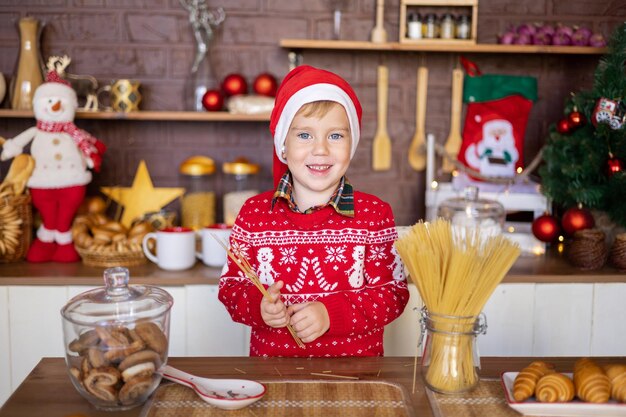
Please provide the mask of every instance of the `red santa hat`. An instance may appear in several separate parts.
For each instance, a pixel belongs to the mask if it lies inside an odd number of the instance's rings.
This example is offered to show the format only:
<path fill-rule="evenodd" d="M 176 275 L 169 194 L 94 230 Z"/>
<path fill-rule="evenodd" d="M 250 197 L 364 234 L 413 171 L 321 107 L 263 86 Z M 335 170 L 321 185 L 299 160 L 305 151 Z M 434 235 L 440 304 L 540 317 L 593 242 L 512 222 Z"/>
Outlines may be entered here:
<path fill-rule="evenodd" d="M 344 107 L 349 121 L 351 133 L 351 157 L 353 157 L 360 138 L 360 133 L 362 110 L 360 103 L 352 87 L 342 78 L 334 73 L 309 66 L 304 65 L 297 67 L 287 74 L 278 89 L 273 110 L 270 119 L 270 131 L 273 136 L 275 152 L 273 166 L 274 186 L 276 186 L 287 169 L 286 162 L 282 156 L 282 152 L 288 130 L 294 117 L 300 108 L 305 104 L 318 101 L 331 101 L 336 102 Z"/>

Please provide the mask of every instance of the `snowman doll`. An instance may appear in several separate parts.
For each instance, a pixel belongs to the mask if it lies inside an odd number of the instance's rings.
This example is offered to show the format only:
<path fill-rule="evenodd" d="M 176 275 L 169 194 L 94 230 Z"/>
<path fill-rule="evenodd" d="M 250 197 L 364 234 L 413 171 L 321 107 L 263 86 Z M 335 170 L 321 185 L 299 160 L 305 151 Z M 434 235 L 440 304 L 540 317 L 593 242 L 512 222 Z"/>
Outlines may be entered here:
<path fill-rule="evenodd" d="M 51 70 L 46 77 L 46 82 L 40 85 L 34 93 L 33 104 L 36 126 L 30 128 L 4 143 L 0 159 L 7 160 L 23 153 L 23 148 L 31 142 L 30 152 L 35 162 L 35 168 L 27 183 L 31 193 L 33 206 L 40 212 L 42 224 L 37 231 L 36 237 L 25 258 L 30 262 L 75 262 L 81 259 L 74 247 L 70 228 L 78 207 L 84 199 L 87 185 L 92 180 L 92 174 L 88 169 L 99 171 L 105 146 L 87 132 L 76 127 L 73 122 L 78 103 L 76 94 L 67 81 L 60 78 L 57 72 Z"/>

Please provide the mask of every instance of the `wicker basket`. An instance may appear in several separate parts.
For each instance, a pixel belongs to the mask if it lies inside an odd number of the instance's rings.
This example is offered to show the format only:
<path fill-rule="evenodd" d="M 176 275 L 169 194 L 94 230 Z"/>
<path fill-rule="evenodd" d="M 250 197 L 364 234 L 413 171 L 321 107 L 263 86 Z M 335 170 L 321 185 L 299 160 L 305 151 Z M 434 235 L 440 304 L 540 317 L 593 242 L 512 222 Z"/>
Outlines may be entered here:
<path fill-rule="evenodd" d="M 24 259 L 31 244 L 32 238 L 32 217 L 31 198 L 30 194 L 15 195 L 11 193 L 11 195 L 0 198 L 0 213 L 9 212 L 12 217 L 16 211 L 18 216 L 22 221 L 20 225 L 17 238 L 18 242 L 17 246 L 13 246 L 13 250 L 9 253 L 0 253 L 0 263 L 16 262 Z M 0 233 L 3 226 L 3 216 L 0 216 Z M 13 207 L 9 210 L 7 206 Z M 0 234 L 0 240 L 2 235 Z"/>
<path fill-rule="evenodd" d="M 120 252 L 110 251 L 112 252 L 93 251 L 85 248 L 75 247 L 81 257 L 84 264 L 88 266 L 99 267 L 106 267 L 123 266 L 128 267 L 141 265 L 146 263 L 147 259 L 142 251 L 130 251 Z"/>

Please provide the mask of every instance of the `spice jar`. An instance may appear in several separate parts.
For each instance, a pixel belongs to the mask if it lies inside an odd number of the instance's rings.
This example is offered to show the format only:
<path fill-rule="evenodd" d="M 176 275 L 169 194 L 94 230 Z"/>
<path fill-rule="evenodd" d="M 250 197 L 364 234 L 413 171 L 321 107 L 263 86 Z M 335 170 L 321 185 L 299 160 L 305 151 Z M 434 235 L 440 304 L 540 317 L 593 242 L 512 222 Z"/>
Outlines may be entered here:
<path fill-rule="evenodd" d="M 260 165 L 249 162 L 246 158 L 239 158 L 231 162 L 224 163 L 222 170 L 224 174 L 224 189 L 225 191 L 223 199 L 224 215 L 224 223 L 229 226 L 233 225 L 240 210 L 247 199 L 259 193 L 258 188 L 258 174 L 260 170 Z"/>
<path fill-rule="evenodd" d="M 476 343 L 478 335 L 486 333 L 487 326 L 486 317 L 483 313 L 477 316 L 452 316 L 433 313 L 424 308 L 422 308 L 421 331 L 418 344 L 421 348 L 421 370 L 425 384 L 433 391 L 446 394 L 453 394 L 468 391 L 475 387 L 479 381 L 477 370 L 480 366 L 480 360 Z"/>
<path fill-rule="evenodd" d="M 461 39 L 470 39 L 470 21 L 469 16 L 465 15 L 460 15 L 457 20 L 456 29 L 456 38 Z"/>
<path fill-rule="evenodd" d="M 215 171 L 215 166 L 214 162 L 211 158 L 204 156 L 193 156 L 184 161 L 179 167 L 179 171 L 184 177 L 184 184 L 186 191 L 182 201 L 182 207 L 181 226 L 197 230 L 215 223 L 215 199 L 213 175 Z"/>
<path fill-rule="evenodd" d="M 442 202 L 438 209 L 438 217 L 442 217 L 450 221 L 452 228 L 454 234 L 463 236 L 467 233 L 479 232 L 482 238 L 498 235 L 502 232 L 506 215 L 503 205 L 497 201 L 478 198 L 478 188 L 474 186 L 469 186 L 464 189 L 464 196 L 448 199 Z"/>
<path fill-rule="evenodd" d="M 439 27 L 435 13 L 430 13 L 425 16 L 424 21 L 422 27 L 422 32 L 423 38 L 429 39 L 433 39 L 439 37 Z"/>
<path fill-rule="evenodd" d="M 117 267 L 104 270 L 105 286 L 87 291 L 71 299 L 61 310 L 66 361 L 71 381 L 79 393 L 98 409 L 113 411 L 126 410 L 143 404 L 161 382 L 161 376 L 158 372 L 159 368 L 167 362 L 170 319 L 170 312 L 173 302 L 171 295 L 162 289 L 147 285 L 129 285 L 129 272 L 127 268 Z"/>
<path fill-rule="evenodd" d="M 422 39 L 422 23 L 420 15 L 417 13 L 410 13 L 407 25 L 407 34 L 408 38 L 413 39 Z"/>
<path fill-rule="evenodd" d="M 447 13 L 442 17 L 440 25 L 440 37 L 443 39 L 453 39 L 455 36 L 455 24 L 453 14 Z"/>

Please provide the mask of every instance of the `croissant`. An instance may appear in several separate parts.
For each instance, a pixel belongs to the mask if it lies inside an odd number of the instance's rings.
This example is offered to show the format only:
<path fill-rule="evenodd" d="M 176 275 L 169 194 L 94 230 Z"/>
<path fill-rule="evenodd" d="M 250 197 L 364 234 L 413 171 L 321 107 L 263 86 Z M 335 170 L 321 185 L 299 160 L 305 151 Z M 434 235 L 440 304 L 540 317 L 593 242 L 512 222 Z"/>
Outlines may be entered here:
<path fill-rule="evenodd" d="M 513 386 L 513 397 L 518 402 L 524 401 L 534 395 L 536 384 L 539 379 L 548 373 L 553 373 L 553 365 L 547 363 L 542 361 L 534 361 L 520 372 L 515 378 Z"/>
<path fill-rule="evenodd" d="M 572 400 L 575 394 L 574 383 L 568 376 L 556 372 L 554 373 L 547 374 L 540 378 L 536 385 L 535 394 L 537 401 L 542 402 L 567 402 Z"/>
<path fill-rule="evenodd" d="M 605 365 L 604 368 L 605 372 L 609 379 L 611 383 L 611 397 L 617 401 L 622 403 L 626 402 L 626 365 L 618 364 Z"/>
<path fill-rule="evenodd" d="M 611 384 L 607 376 L 602 369 L 592 360 L 588 358 L 584 358 L 577 361 L 574 366 L 574 383 L 576 390 L 576 395 L 583 401 L 595 403 L 603 403 L 609 401 L 611 390 Z"/>

